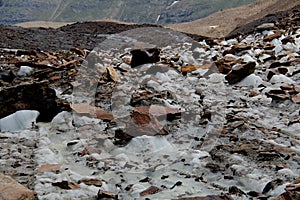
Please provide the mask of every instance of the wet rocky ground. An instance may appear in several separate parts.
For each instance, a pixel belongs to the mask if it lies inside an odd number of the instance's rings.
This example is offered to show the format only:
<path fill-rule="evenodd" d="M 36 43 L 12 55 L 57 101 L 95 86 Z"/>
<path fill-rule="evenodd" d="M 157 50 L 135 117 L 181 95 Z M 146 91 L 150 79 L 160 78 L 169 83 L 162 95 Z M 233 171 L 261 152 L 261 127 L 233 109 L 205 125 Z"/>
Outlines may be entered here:
<path fill-rule="evenodd" d="M 192 38 L 180 33 L 154 26 L 139 26 L 130 28 L 98 23 L 77 24 L 59 29 L 26 29 L 5 27 L 0 55 L 0 107 L 0 137 L 1 161 L 0 199 L 80 199 L 287 199 L 299 199 L 300 125 L 299 109 L 300 97 L 300 28 L 296 20 L 300 13 L 294 12 L 289 17 L 267 24 L 259 24 L 257 31 L 224 40 L 218 39 Z M 15 115 L 9 118 L 4 117 L 23 109 L 36 110 L 41 114 L 32 124 L 27 113 L 24 118 Z M 286 19 L 286 26 L 277 26 Z M 24 120 L 29 120 L 29 124 L 23 125 Z"/>

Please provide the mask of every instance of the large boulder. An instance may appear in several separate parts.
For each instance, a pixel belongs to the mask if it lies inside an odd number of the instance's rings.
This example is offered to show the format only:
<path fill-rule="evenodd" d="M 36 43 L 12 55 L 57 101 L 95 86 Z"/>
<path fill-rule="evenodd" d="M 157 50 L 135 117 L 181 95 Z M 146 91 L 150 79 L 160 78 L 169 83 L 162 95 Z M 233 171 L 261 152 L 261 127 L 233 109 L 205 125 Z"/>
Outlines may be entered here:
<path fill-rule="evenodd" d="M 161 60 L 160 59 L 159 53 L 160 55 L 160 49 L 156 48 L 148 48 L 146 49 L 135 49 L 131 51 L 132 57 L 131 63 L 131 67 L 136 67 L 143 64 L 150 63 L 155 63 Z"/>
<path fill-rule="evenodd" d="M 49 122 L 55 116 L 60 112 L 64 110 L 70 110 L 69 104 L 64 100 L 57 98 L 55 90 L 49 87 L 47 80 L 42 82 L 26 83 L 16 86 L 4 88 L 0 88 L 0 118 L 3 118 L 17 111 L 22 110 L 37 110 L 40 114 L 37 121 Z"/>
<path fill-rule="evenodd" d="M 3 174 L 0 173 L 0 199 L 3 200 L 10 200 L 8 199 L 15 200 L 29 200 L 34 199 L 34 191 L 30 190 L 24 186 L 20 184 L 12 178 Z"/>

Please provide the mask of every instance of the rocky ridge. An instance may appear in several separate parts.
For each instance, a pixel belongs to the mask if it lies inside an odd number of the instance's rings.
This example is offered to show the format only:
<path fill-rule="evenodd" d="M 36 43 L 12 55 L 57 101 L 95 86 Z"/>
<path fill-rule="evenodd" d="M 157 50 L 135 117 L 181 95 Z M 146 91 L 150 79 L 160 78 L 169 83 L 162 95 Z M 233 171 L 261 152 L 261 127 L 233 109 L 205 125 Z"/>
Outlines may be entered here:
<path fill-rule="evenodd" d="M 299 197 L 299 140 L 300 122 L 299 118 L 300 68 L 300 28 L 297 23 L 290 27 L 287 18 L 286 28 L 275 22 L 264 24 L 255 32 L 224 40 L 215 40 L 211 43 L 204 40 L 196 41 L 186 35 L 158 27 L 139 27 L 106 37 L 92 48 L 55 51 L 1 49 L 1 91 L 22 87 L 23 84 L 32 85 L 46 81 L 58 98 L 68 102 L 63 112 L 56 110 L 57 114 L 53 119 L 35 124 L 25 130 L 14 132 L 2 130 L 0 134 L 1 161 L 1 172 L 12 177 L 33 191 L 17 190 L 35 199 L 133 199 L 289 199 Z M 10 177 L 0 180 L 0 187 L 4 187 L 12 183 Z M 53 109 L 61 108 L 56 104 L 52 104 Z M 9 190 L 2 197 L 12 195 Z"/>

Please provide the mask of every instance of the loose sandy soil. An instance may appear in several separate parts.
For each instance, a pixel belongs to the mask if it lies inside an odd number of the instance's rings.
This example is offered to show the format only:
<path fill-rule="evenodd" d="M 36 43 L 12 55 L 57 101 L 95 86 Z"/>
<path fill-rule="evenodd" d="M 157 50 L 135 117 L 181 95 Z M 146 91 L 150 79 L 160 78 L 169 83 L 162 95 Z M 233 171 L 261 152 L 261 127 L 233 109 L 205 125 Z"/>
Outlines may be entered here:
<path fill-rule="evenodd" d="M 206 36 L 215 37 L 224 37 L 237 27 L 241 25 L 246 24 L 270 14 L 286 10 L 300 4 L 300 0 L 291 0 L 287 1 L 277 0 L 257 0 L 257 1 L 249 5 L 244 6 L 236 8 L 228 9 L 215 13 L 205 18 L 190 22 L 170 25 L 167 27 L 174 29 L 178 31 L 184 32 Z"/>

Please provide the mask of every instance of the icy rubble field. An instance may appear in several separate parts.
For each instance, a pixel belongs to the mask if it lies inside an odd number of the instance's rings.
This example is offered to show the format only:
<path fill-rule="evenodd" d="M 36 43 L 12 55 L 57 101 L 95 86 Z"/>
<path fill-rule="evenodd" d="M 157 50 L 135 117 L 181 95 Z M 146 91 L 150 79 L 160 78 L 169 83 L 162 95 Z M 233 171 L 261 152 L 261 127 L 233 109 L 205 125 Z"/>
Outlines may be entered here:
<path fill-rule="evenodd" d="M 287 37 L 289 32 L 273 40 L 274 48 L 270 50 L 264 50 L 264 36 L 274 34 L 271 30 L 254 35 L 250 35 L 243 40 L 231 39 L 210 47 L 204 42 L 196 42 L 180 34 L 170 31 L 156 30 L 159 40 L 151 34 L 152 29 L 145 28 L 126 32 L 108 39 L 92 52 L 101 58 L 100 68 L 106 69 L 109 65 L 118 66 L 120 79 L 113 92 L 112 103 L 121 99 L 121 103 L 112 105 L 111 110 L 116 120 L 116 125 L 111 125 L 101 120 L 72 113 L 64 112 L 55 117 L 51 123 L 38 123 L 39 129 L 28 134 L 28 130 L 17 133 L 23 137 L 31 137 L 38 138 L 38 146 L 34 153 L 38 166 L 49 164 L 61 164 L 61 172 L 51 172 L 37 173 L 35 187 L 39 199 L 94 199 L 99 189 L 116 193 L 124 199 L 146 199 L 139 194 L 151 186 L 158 186 L 162 191 L 146 197 L 150 199 L 169 199 L 227 193 L 229 186 L 236 186 L 245 192 L 253 191 L 262 192 L 267 183 L 278 178 L 284 179 L 284 183 L 275 187 L 266 194 L 275 197 L 283 193 L 286 185 L 299 176 L 300 140 L 299 105 L 288 100 L 282 101 L 272 101 L 265 93 L 286 84 L 300 85 L 299 73 L 292 73 L 300 70 L 300 64 L 285 67 L 288 71 L 286 75 L 274 75 L 271 80 L 266 79 L 267 67 L 275 60 L 265 61 L 273 52 L 278 62 L 284 62 L 299 58 L 300 30 L 290 36 L 294 38 L 294 43 L 282 44 L 281 40 Z M 170 98 L 156 98 L 154 102 L 167 107 L 178 108 L 184 111 L 180 119 L 170 122 L 163 118 L 160 122 L 169 128 L 169 134 L 162 136 L 141 136 L 133 138 L 127 145 L 119 146 L 113 143 L 114 131 L 125 127 L 131 111 L 135 108 L 130 105 L 130 96 L 142 86 L 149 90 L 158 93 L 166 91 L 172 94 Z M 288 165 L 280 170 L 274 170 L 275 162 L 270 161 L 269 168 L 259 163 L 248 155 L 224 152 L 226 169 L 221 169 L 222 163 L 213 170 L 207 167 L 214 159 L 212 152 L 219 145 L 225 146 L 231 144 L 227 136 L 221 136 L 221 130 L 227 125 L 226 116 L 232 112 L 237 112 L 236 116 L 246 119 L 241 129 L 234 129 L 230 134 L 248 140 L 250 144 L 255 140 L 255 145 L 269 144 L 286 148 L 293 153 L 293 158 L 282 161 Z M 200 66 L 212 62 L 216 58 L 224 57 L 223 52 L 238 44 L 250 45 L 252 48 L 236 55 L 226 54 L 237 60 L 256 63 L 256 72 L 237 84 L 229 85 L 225 79 L 225 75 L 218 72 L 208 73 L 209 68 L 200 68 L 183 76 L 180 72 L 180 64 Z M 155 66 L 164 64 L 146 64 L 134 69 L 124 62 L 124 58 L 130 59 L 129 51 L 135 46 L 149 46 L 145 42 L 161 47 L 161 58 L 169 59 L 179 54 L 180 59 L 166 71 L 149 74 L 148 70 Z M 97 179 L 102 180 L 102 187 L 97 187 L 80 183 L 78 189 L 66 190 L 53 186 L 51 183 L 65 181 L 75 183 L 84 178 Z M 93 101 L 93 90 L 88 97 L 79 91 L 71 96 L 61 96 L 66 99 L 85 102 Z M 212 113 L 211 120 L 205 125 L 199 125 L 200 115 L 207 107 Z M 95 152 L 83 156 L 79 155 L 87 147 L 94 147 Z M 233 195 L 234 199 L 250 199 L 245 195 L 237 196 Z M 250 98 L 248 92 L 255 92 L 259 95 Z M 224 174 L 231 174 L 232 179 L 224 179 Z M 297 122 L 289 125 L 292 118 L 298 118 Z M 12 135 L 8 131 L 0 135 Z M 195 91 L 201 91 L 203 98 Z M 148 177 L 149 181 L 140 181 Z M 120 67 L 124 72 L 119 72 Z"/>

